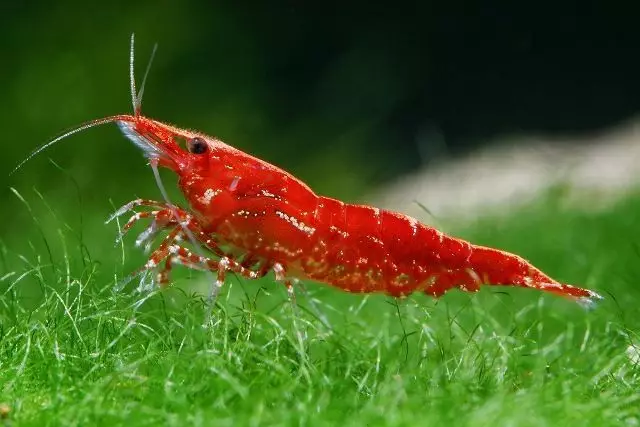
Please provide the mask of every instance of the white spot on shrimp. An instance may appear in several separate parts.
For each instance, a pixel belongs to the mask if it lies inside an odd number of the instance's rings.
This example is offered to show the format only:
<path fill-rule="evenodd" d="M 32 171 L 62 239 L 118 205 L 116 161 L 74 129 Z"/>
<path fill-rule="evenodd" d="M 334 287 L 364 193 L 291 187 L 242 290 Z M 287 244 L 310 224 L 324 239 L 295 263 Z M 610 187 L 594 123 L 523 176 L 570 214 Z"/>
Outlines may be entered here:
<path fill-rule="evenodd" d="M 230 191 L 235 191 L 237 188 L 240 178 L 241 177 L 236 176 L 230 184 L 228 188 L 229 188 Z"/>
<path fill-rule="evenodd" d="M 417 227 L 418 221 L 414 218 L 408 217 L 409 223 L 412 229 L 412 235 L 414 238 L 417 234 Z"/>
<path fill-rule="evenodd" d="M 315 227 L 308 226 L 301 221 L 294 217 L 290 216 L 285 213 L 281 211 L 277 210 L 276 215 L 288 222 L 300 230 L 309 235 L 313 234 L 315 231 Z"/>
<path fill-rule="evenodd" d="M 221 190 L 217 189 L 218 190 L 208 189 L 207 189 L 202 197 L 199 198 L 199 201 L 203 204 L 208 205 L 212 202 L 210 201 L 219 194 L 220 194 Z"/>
<path fill-rule="evenodd" d="M 382 223 L 382 218 L 380 214 L 380 209 L 376 207 L 374 207 L 373 210 L 373 214 L 376 219 L 376 223 L 378 227 L 380 227 Z"/>
<path fill-rule="evenodd" d="M 340 234 L 343 238 L 347 238 L 349 235 L 346 231 L 342 230 L 337 227 L 332 225 L 331 227 L 330 225 L 330 230 L 333 232 Z"/>
<path fill-rule="evenodd" d="M 398 287 L 407 285 L 409 282 L 410 278 L 409 274 L 401 273 L 392 280 L 391 284 L 394 286 L 398 286 Z"/>
<path fill-rule="evenodd" d="M 382 245 L 384 244 L 382 240 L 374 236 L 367 236 L 368 240 L 369 240 L 377 244 Z"/>
<path fill-rule="evenodd" d="M 262 191 L 261 189 L 261 194 L 267 197 L 278 199 L 279 199 L 279 197 L 272 193 L 264 189 Z"/>

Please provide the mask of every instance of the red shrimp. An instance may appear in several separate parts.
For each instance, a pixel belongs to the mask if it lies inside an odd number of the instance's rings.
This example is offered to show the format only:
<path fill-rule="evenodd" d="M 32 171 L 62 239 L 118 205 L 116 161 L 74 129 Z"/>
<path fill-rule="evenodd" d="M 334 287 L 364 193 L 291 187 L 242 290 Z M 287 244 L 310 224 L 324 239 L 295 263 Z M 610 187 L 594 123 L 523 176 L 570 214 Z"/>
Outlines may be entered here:
<path fill-rule="evenodd" d="M 151 256 L 146 268 L 151 268 L 168 259 L 162 279 L 173 260 L 188 265 L 204 267 L 223 275 L 225 270 L 236 271 L 252 279 L 273 270 L 280 279 L 308 279 L 332 285 L 349 292 L 383 292 L 393 296 L 404 296 L 419 290 L 437 298 L 453 287 L 474 292 L 483 284 L 518 286 L 538 289 L 573 298 L 599 298 L 594 292 L 557 282 L 517 255 L 495 249 L 480 246 L 449 236 L 406 215 L 369 206 L 350 204 L 316 194 L 305 184 L 284 170 L 232 147 L 213 137 L 177 128 L 139 115 L 118 117 L 117 122 L 124 134 L 143 150 L 152 161 L 178 174 L 178 185 L 190 206 L 189 211 L 179 210 L 179 219 L 174 219 L 167 208 L 152 213 L 159 225 L 173 227 L 173 232 Z M 224 261 L 215 261 L 195 256 L 174 240 L 181 232 L 176 221 L 182 221 L 198 240 Z M 124 210 L 136 205 L 159 204 L 146 201 L 135 201 Z M 141 217 L 137 214 L 127 228 Z"/>
<path fill-rule="evenodd" d="M 127 138 L 140 148 L 153 167 L 166 167 L 177 174 L 179 187 L 189 204 L 185 210 L 169 203 L 138 199 L 122 207 L 112 218 L 140 206 L 157 209 L 135 213 L 123 228 L 123 234 L 142 218 L 152 219 L 151 225 L 138 237 L 137 244 L 150 244 L 157 233 L 168 230 L 168 234 L 152 253 L 140 273 L 159 268 L 158 279 L 162 287 L 169 282 L 171 267 L 176 263 L 217 273 L 217 289 L 223 285 L 226 272 L 234 272 L 251 279 L 261 277 L 271 272 L 291 290 L 294 279 L 302 279 L 325 283 L 349 292 L 366 293 L 378 292 L 400 297 L 419 291 L 438 298 L 453 287 L 474 293 L 483 285 L 500 285 L 533 288 L 585 302 L 601 298 L 597 293 L 556 281 L 517 255 L 496 249 L 480 246 L 449 236 L 406 215 L 369 206 L 351 204 L 319 195 L 293 175 L 269 163 L 230 146 L 216 138 L 194 131 L 181 129 L 143 116 L 140 112 L 140 94 L 136 97 L 133 77 L 131 77 L 134 115 L 117 115 L 90 122 L 49 143 L 38 151 L 71 134 L 99 124 L 115 122 Z M 211 256 L 194 253 L 179 242 L 187 238 L 207 249 Z"/>

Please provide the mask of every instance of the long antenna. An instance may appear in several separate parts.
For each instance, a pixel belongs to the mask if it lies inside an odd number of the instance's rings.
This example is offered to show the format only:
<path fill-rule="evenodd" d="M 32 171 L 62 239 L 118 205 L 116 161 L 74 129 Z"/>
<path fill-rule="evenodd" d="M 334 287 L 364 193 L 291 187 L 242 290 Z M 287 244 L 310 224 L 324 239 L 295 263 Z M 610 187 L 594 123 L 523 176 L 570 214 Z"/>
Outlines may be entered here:
<path fill-rule="evenodd" d="M 135 61 L 134 48 L 135 43 L 134 40 L 135 38 L 132 32 L 130 42 L 130 65 L 129 69 L 130 79 L 130 85 L 132 104 L 134 115 L 137 115 L 136 106 L 138 105 L 136 93 L 135 74 L 135 69 L 134 65 Z"/>
<path fill-rule="evenodd" d="M 138 115 L 141 111 L 142 99 L 147 79 L 153 61 L 158 47 L 158 43 L 155 43 L 143 77 L 142 83 L 139 91 L 136 98 L 136 106 L 134 107 L 135 115 Z"/>
<path fill-rule="evenodd" d="M 80 125 L 55 138 L 36 149 L 23 160 L 10 172 L 9 176 L 13 175 L 16 172 L 27 162 L 40 153 L 60 141 L 72 135 L 87 129 L 103 124 L 115 122 L 119 120 L 126 121 L 131 121 L 133 117 L 125 115 L 114 115 L 116 116 L 111 116 L 100 119 L 93 120 Z"/>

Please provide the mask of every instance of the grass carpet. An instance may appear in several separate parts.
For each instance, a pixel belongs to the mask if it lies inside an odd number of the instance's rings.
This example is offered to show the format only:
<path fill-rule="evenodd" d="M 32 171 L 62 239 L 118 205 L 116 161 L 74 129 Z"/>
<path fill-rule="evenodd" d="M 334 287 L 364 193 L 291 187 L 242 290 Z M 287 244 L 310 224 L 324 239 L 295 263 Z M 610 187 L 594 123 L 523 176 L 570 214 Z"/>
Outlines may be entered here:
<path fill-rule="evenodd" d="M 527 290 L 490 287 L 474 295 L 455 291 L 436 301 L 419 294 L 400 301 L 380 295 L 351 295 L 311 282 L 297 293 L 299 313 L 295 314 L 284 290 L 269 277 L 253 283 L 230 279 L 209 319 L 204 304 L 207 277 L 197 272 L 178 271 L 175 286 L 165 291 L 114 290 L 114 283 L 142 263 L 142 255 L 132 255 L 123 263 L 121 246 L 91 258 L 74 231 L 61 225 L 40 236 L 37 225 L 26 233 L 24 249 L 3 246 L 0 275 L 0 403 L 5 406 L 5 425 L 197 426 L 272 425 L 595 426 L 640 425 L 640 337 L 640 258 L 640 197 L 632 197 L 597 213 L 563 207 L 560 196 L 551 195 L 508 215 L 493 215 L 454 229 L 454 235 L 519 253 L 559 280 L 584 285 L 606 296 L 592 311 L 555 296 Z M 132 236 L 124 242 L 124 253 L 135 253 Z M 109 239 L 92 243 L 109 247 Z M 113 239 L 113 228 L 102 234 Z"/>

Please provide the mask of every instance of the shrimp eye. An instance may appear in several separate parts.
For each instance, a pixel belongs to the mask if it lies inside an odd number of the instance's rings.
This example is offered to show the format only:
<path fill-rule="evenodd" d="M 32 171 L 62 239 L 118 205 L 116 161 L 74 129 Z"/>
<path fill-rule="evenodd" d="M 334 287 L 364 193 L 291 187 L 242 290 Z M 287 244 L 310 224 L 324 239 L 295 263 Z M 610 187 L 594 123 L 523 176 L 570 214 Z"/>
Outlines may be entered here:
<path fill-rule="evenodd" d="M 202 154 L 206 152 L 208 147 L 207 143 L 203 138 L 199 137 L 194 137 L 189 139 L 187 143 L 187 148 L 190 153 L 195 154 Z"/>

